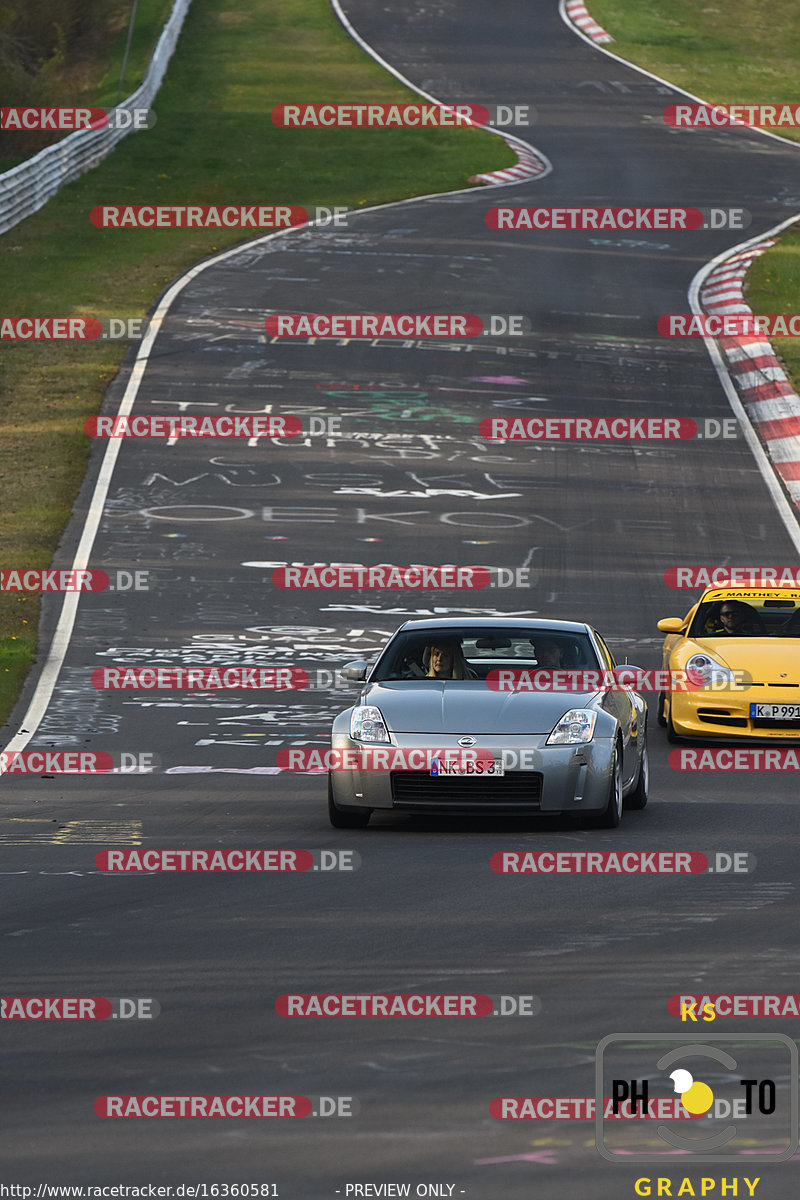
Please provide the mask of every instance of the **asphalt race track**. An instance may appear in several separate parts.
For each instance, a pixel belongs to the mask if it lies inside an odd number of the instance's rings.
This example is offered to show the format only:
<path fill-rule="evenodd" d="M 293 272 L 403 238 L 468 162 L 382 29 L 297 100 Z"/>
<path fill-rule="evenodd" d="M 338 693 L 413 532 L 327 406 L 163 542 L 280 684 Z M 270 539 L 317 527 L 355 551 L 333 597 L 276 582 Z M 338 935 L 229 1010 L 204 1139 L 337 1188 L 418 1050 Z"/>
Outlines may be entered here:
<path fill-rule="evenodd" d="M 340 430 L 283 442 L 124 440 L 109 488 L 90 565 L 149 572 L 150 590 L 82 596 L 64 665 L 31 746 L 155 756 L 156 771 L 105 777 L 3 778 L 0 836 L 4 995 L 156 998 L 162 1011 L 152 1022 L 7 1022 L 3 1027 L 6 1110 L 0 1133 L 5 1176 L 16 1183 L 277 1183 L 282 1198 L 344 1197 L 347 1184 L 440 1184 L 474 1200 L 632 1196 L 639 1176 L 761 1175 L 758 1196 L 791 1196 L 798 1160 L 748 1171 L 749 1157 L 710 1169 L 687 1157 L 645 1165 L 607 1164 L 595 1150 L 593 1121 L 497 1121 L 489 1112 L 494 1097 L 593 1096 L 595 1047 L 608 1033 L 682 1033 L 666 999 L 682 992 L 792 993 L 796 978 L 797 781 L 791 772 L 676 772 L 650 698 L 651 802 L 615 830 L 581 829 L 566 821 L 441 820 L 376 815 L 365 832 L 329 828 L 323 775 L 277 771 L 281 748 L 325 745 L 332 717 L 357 693 L 326 684 L 295 693 L 99 691 L 89 677 L 98 667 L 287 666 L 325 672 L 375 652 L 404 619 L 418 615 L 531 615 L 590 621 L 605 635 L 618 660 L 658 667 L 660 617 L 684 614 L 696 594 L 668 590 L 663 572 L 679 563 L 794 563 L 797 551 L 745 439 L 620 443 L 486 442 L 477 425 L 492 415 L 730 419 L 730 407 L 701 339 L 661 339 L 654 326 L 660 314 L 687 312 L 690 280 L 716 254 L 783 221 L 800 206 L 800 152 L 748 129 L 675 131 L 659 115 L 682 95 L 586 45 L 561 20 L 554 0 L 346 1 L 346 15 L 362 38 L 417 86 L 445 101 L 533 104 L 537 124 L 514 130 L 554 164 L 546 178 L 409 202 L 351 215 L 345 228 L 310 228 L 256 241 L 195 275 L 170 306 L 141 379 L 135 413 L 287 413 L 338 420 Z M 273 568 L 289 563 L 475 563 L 530 570 L 531 587 L 468 593 L 283 591 L 271 583 Z M 272 340 L 263 316 L 304 311 L 525 314 L 534 332 L 522 338 Z M 274 1009 L 283 992 L 536 994 L 543 1009 L 530 1019 L 287 1019 Z M 108 847 L 355 849 L 359 870 L 325 873 L 104 875 L 94 855 Z M 99 1095 L 264 1094 L 357 1097 L 357 1116 L 299 1121 L 101 1120 L 92 1109 Z M 741 206 L 753 216 L 749 229 L 606 233 L 488 229 L 484 217 L 491 206 Z M 704 851 L 755 855 L 752 873 L 690 876 L 498 876 L 488 864 L 500 850 Z M 104 449 L 100 442 L 56 565 L 69 566 L 88 512 Z M 716 1022 L 712 1030 L 795 1035 L 798 1019 Z M 131 355 L 102 410 L 116 412 L 132 367 Z M 57 596 L 45 605 L 45 637 L 52 634 L 61 606 Z M 36 678 L 6 730 L 21 726 Z"/>

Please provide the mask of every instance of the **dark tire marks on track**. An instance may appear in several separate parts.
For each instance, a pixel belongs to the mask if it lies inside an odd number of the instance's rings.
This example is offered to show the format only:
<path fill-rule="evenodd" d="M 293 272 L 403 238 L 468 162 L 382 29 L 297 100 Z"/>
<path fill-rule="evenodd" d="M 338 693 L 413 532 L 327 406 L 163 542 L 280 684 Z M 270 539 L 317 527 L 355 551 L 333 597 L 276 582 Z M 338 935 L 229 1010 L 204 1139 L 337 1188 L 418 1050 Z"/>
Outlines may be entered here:
<path fill-rule="evenodd" d="M 744 441 L 649 446 L 487 445 L 476 434 L 481 416 L 522 414 L 728 417 L 728 404 L 702 345 L 664 342 L 653 331 L 660 313 L 684 310 L 689 280 L 736 235 L 704 233 L 593 240 L 585 234 L 491 234 L 482 217 L 494 203 L 742 205 L 753 213 L 752 236 L 788 215 L 776 195 L 800 195 L 798 152 L 743 130 L 683 135 L 662 126 L 659 111 L 677 94 L 596 53 L 567 31 L 551 3 L 444 3 L 377 10 L 366 1 L 346 5 L 354 26 L 386 58 L 440 99 L 534 103 L 540 121 L 521 133 L 553 160 L 554 173 L 539 182 L 424 200 L 355 215 L 347 231 L 309 230 L 254 245 L 199 274 L 179 295 L 159 336 L 137 400 L 137 412 L 262 410 L 341 415 L 345 437 L 282 445 L 125 443 L 120 456 L 92 563 L 151 569 L 153 592 L 82 598 L 71 648 L 49 712 L 33 743 L 157 752 L 163 765 L 251 771 L 271 764 L 285 740 L 320 739 L 349 694 L 172 696 L 92 692 L 87 675 L 97 665 L 276 664 L 331 668 L 372 647 L 416 609 L 485 607 L 591 619 L 617 650 L 646 666 L 658 663 L 657 618 L 682 609 L 685 599 L 664 589 L 663 570 L 680 561 L 791 562 L 792 547 Z M 493 1095 L 590 1094 L 592 1046 L 619 1026 L 619 996 L 630 997 L 626 1028 L 663 1029 L 667 996 L 699 978 L 711 989 L 779 990 L 793 915 L 794 780 L 776 776 L 679 776 L 666 765 L 666 741 L 652 718 L 653 801 L 614 832 L 576 830 L 567 822 L 528 827 L 383 818 L 344 839 L 326 827 L 323 777 L 199 772 L 107 780 L 2 782 L 8 818 L 139 822 L 145 846 L 356 846 L 365 863 L 354 877 L 106 879 L 93 874 L 94 844 L 0 845 L 9 994 L 156 995 L 164 1013 L 151 1027 L 9 1028 L 7 1074 L 16 1089 L 11 1175 L 74 1182 L 132 1180 L 137 1169 L 166 1182 L 278 1178 L 286 1195 L 325 1196 L 348 1180 L 454 1180 L 472 1196 L 584 1193 L 610 1198 L 635 1178 L 628 1170 L 598 1172 L 590 1125 L 501 1126 L 487 1115 Z M 272 344 L 260 334 L 266 311 L 519 311 L 532 317 L 536 336 L 453 345 Z M 272 1006 L 279 991 L 415 989 L 539 993 L 545 1011 L 529 1023 L 372 1022 L 354 1026 L 279 1020 Z M 252 1123 L 96 1123 L 90 1105 L 103 1092 L 256 1092 L 356 1093 L 363 1113 L 353 1124 L 259 1128 Z M 294 594 L 271 587 L 269 561 L 478 562 L 536 568 L 531 591 L 461 596 Z M 502 879 L 488 872 L 489 853 L 504 846 L 753 850 L 758 872 L 740 879 Z M 177 521 L 176 516 L 236 516 L 234 521 Z"/>

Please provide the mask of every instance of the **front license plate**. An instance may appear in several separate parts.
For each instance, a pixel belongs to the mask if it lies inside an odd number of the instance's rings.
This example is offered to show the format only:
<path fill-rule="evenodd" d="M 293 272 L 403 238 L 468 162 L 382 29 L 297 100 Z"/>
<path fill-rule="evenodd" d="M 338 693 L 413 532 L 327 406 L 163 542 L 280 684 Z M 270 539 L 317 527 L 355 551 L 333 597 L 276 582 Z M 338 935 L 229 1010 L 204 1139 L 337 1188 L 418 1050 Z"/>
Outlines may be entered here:
<path fill-rule="evenodd" d="M 504 764 L 500 761 L 483 760 L 464 763 L 455 763 L 444 760 L 433 759 L 431 766 L 431 775 L 438 776 L 483 777 L 495 777 L 505 775 Z"/>
<path fill-rule="evenodd" d="M 750 718 L 762 718 L 786 721 L 800 721 L 800 704 L 750 703 Z"/>

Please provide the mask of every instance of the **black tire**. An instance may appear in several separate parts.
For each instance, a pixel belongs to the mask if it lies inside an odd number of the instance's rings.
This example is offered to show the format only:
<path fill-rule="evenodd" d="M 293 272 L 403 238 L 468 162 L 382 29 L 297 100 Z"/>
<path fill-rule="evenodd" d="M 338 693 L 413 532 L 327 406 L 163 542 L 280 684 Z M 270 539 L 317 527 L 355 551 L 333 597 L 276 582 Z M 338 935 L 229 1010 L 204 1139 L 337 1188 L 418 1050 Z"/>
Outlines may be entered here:
<path fill-rule="evenodd" d="M 672 722 L 671 711 L 666 721 L 666 735 L 668 743 L 675 744 L 680 741 L 679 735 L 677 733 Z"/>
<path fill-rule="evenodd" d="M 646 807 L 648 799 L 649 775 L 649 757 L 646 736 L 646 723 L 643 732 L 644 741 L 639 773 L 635 787 L 629 796 L 625 798 L 624 807 L 631 810 L 641 810 Z"/>
<path fill-rule="evenodd" d="M 331 777 L 329 772 L 328 777 L 328 811 L 330 823 L 336 829 L 349 829 L 366 828 L 369 822 L 372 813 L 372 809 L 342 809 L 335 804 Z"/>
<path fill-rule="evenodd" d="M 623 807 L 622 792 L 622 757 L 619 742 L 615 748 L 608 804 L 598 823 L 601 828 L 616 828 L 620 825 Z"/>
<path fill-rule="evenodd" d="M 665 692 L 659 693 L 657 711 L 657 721 L 660 727 L 667 727 L 667 720 L 664 714 Z"/>

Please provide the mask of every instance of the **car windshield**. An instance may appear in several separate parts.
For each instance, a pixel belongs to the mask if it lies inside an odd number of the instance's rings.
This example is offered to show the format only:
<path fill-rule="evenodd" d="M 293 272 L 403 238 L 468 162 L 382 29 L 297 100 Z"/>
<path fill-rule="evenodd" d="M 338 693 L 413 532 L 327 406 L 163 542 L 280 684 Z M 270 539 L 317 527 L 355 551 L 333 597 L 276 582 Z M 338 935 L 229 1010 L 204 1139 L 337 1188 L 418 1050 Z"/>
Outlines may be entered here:
<path fill-rule="evenodd" d="M 433 630 L 401 633 L 390 642 L 377 664 L 370 682 L 442 680 L 484 680 L 490 671 L 503 667 L 531 667 L 574 670 L 601 666 L 588 634 L 531 628 L 513 629 L 464 629 L 440 631 Z"/>
<path fill-rule="evenodd" d="M 726 597 L 711 599 L 700 604 L 691 624 L 688 636 L 695 638 L 724 637 L 800 637 L 800 591 L 787 591 L 784 595 L 773 592 L 744 592 Z"/>

